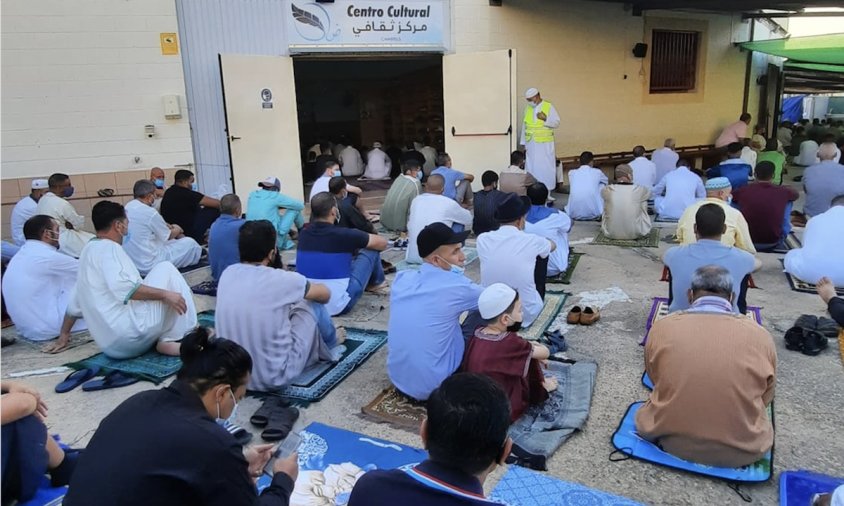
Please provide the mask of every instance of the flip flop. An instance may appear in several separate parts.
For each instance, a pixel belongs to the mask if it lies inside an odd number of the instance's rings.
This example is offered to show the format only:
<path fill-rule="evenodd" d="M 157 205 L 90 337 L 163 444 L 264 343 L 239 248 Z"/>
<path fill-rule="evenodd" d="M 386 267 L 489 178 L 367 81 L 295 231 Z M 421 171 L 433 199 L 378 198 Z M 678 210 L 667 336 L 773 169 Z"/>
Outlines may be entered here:
<path fill-rule="evenodd" d="M 277 398 L 267 398 L 264 402 L 255 412 L 250 419 L 250 423 L 257 427 L 262 428 L 266 427 L 269 423 L 270 417 L 275 410 L 281 408 L 289 407 L 290 404 L 284 399 L 275 397 Z"/>
<path fill-rule="evenodd" d="M 280 408 L 272 412 L 269 418 L 269 422 L 267 427 L 261 434 L 262 439 L 272 442 L 282 440 L 289 434 L 293 427 L 299 416 L 299 410 L 294 407 Z"/>
<path fill-rule="evenodd" d="M 135 377 L 129 376 L 119 371 L 112 371 L 106 375 L 101 379 L 88 381 L 82 385 L 82 390 L 88 392 L 123 387 L 139 382 L 139 379 Z"/>
<path fill-rule="evenodd" d="M 62 381 L 56 385 L 55 390 L 56 393 L 66 393 L 76 388 L 96 376 L 99 372 L 99 368 L 87 368 L 78 370 L 71 373 Z"/>

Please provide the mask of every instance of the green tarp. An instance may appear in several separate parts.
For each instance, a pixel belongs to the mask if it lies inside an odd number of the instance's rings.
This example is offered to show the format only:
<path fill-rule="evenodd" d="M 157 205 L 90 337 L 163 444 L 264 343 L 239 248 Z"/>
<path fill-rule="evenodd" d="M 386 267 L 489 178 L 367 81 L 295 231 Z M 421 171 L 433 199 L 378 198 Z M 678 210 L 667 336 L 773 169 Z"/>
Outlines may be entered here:
<path fill-rule="evenodd" d="M 790 61 L 785 63 L 785 69 L 811 70 L 816 71 L 829 72 L 844 73 L 844 65 L 819 64 L 815 63 L 808 63 L 792 62 Z"/>
<path fill-rule="evenodd" d="M 834 64 L 844 65 L 844 33 L 838 34 L 824 35 L 746 42 L 739 44 L 742 48 L 786 58 L 794 62 L 821 64 Z"/>

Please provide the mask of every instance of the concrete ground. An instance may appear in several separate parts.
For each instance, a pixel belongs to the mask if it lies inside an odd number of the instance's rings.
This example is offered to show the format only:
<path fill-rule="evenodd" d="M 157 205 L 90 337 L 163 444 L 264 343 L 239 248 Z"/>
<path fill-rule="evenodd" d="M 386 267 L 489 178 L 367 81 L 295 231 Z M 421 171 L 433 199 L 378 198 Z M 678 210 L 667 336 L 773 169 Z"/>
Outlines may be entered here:
<path fill-rule="evenodd" d="M 602 308 L 602 319 L 593 327 L 563 327 L 573 354 L 595 357 L 600 367 L 588 421 L 583 430 L 566 442 L 549 462 L 549 475 L 655 505 L 743 504 L 742 499 L 723 482 L 680 472 L 633 460 L 613 464 L 608 458 L 613 449 L 610 438 L 628 405 L 649 395 L 639 382 L 643 367 L 643 349 L 639 345 L 653 297 L 667 295 L 667 284 L 659 281 L 662 267 L 660 257 L 670 245 L 661 240 L 659 248 L 630 249 L 588 244 L 600 228 L 596 222 L 577 222 L 569 237 L 577 251 L 584 253 L 568 288 L 572 294 L 563 311 L 584 299 Z M 778 478 L 783 470 L 806 469 L 844 477 L 844 396 L 842 363 L 835 340 L 820 356 L 810 357 L 785 349 L 782 336 L 801 313 L 825 314 L 825 307 L 816 295 L 790 291 L 777 254 L 759 254 L 764 266 L 753 276 L 759 289 L 748 291 L 749 305 L 761 306 L 764 325 L 772 334 L 779 357 L 775 410 L 776 428 L 774 476 L 768 483 L 742 486 L 756 504 L 778 504 Z M 299 426 L 315 421 L 410 445 L 420 446 L 418 435 L 361 418 L 360 409 L 390 384 L 385 372 L 386 346 L 346 379 L 322 401 L 302 410 Z M 22 379 L 40 389 L 50 409 L 49 428 L 74 447 L 86 446 L 101 419 L 131 394 L 156 387 L 146 381 L 121 389 L 86 394 L 79 389 L 59 396 L 52 391 L 64 373 Z M 2 378 L 13 373 L 53 367 L 97 353 L 92 343 L 52 357 L 22 342 L 2 349 Z M 366 294 L 352 314 L 336 319 L 338 324 L 386 330 L 389 312 L 388 298 Z M 249 429 L 248 419 L 259 405 L 258 399 L 246 398 L 238 411 L 238 422 Z M 368 195 L 367 206 L 376 208 L 384 192 Z M 468 277 L 479 281 L 478 261 L 467 268 Z M 197 301 L 200 310 L 213 307 L 213 299 L 200 297 Z M 504 472 L 501 468 L 485 484 L 490 491 Z M 384 257 L 396 262 L 403 254 L 392 250 Z M 674 226 L 662 227 L 662 238 L 673 234 Z M 557 206 L 562 205 L 566 196 L 558 196 Z"/>

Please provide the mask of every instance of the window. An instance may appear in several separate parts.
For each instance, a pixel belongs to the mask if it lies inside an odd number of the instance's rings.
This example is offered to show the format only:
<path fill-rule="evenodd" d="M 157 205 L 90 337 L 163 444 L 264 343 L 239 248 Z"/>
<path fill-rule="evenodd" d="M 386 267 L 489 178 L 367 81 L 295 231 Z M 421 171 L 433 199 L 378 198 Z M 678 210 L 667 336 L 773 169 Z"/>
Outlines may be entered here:
<path fill-rule="evenodd" d="M 666 93 L 687 92 L 695 90 L 698 58 L 698 52 L 700 32 L 685 31 L 653 30 L 650 81 L 650 93 Z"/>

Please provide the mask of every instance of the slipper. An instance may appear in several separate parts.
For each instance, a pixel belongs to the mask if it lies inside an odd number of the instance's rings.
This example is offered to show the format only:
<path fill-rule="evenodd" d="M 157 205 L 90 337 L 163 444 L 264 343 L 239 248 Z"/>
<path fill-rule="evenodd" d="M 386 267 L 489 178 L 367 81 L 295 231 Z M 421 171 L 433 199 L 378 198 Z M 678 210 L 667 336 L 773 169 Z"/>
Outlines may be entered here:
<path fill-rule="evenodd" d="M 285 400 L 281 398 L 267 398 L 264 402 L 255 412 L 250 419 L 250 423 L 257 427 L 262 428 L 268 425 L 270 416 L 275 409 L 289 407 L 290 404 Z"/>
<path fill-rule="evenodd" d="M 97 193 L 99 197 L 110 197 L 114 196 L 115 192 L 113 189 L 112 189 L 104 188 L 106 189 L 101 189 L 97 190 Z"/>
<path fill-rule="evenodd" d="M 581 319 L 582 310 L 579 306 L 575 306 L 570 309 L 567 315 L 566 320 L 568 324 L 579 324 Z"/>
<path fill-rule="evenodd" d="M 583 312 L 580 318 L 580 325 L 592 325 L 600 319 L 600 311 L 587 306 L 583 310 Z"/>
<path fill-rule="evenodd" d="M 231 434 L 241 446 L 245 446 L 253 439 L 253 435 L 248 431 L 244 428 L 236 424 L 226 421 L 222 426 L 225 430 Z"/>
<path fill-rule="evenodd" d="M 398 270 L 397 269 L 394 264 L 391 263 L 382 259 L 381 261 L 384 274 L 389 274 L 394 273 Z"/>
<path fill-rule="evenodd" d="M 63 381 L 56 385 L 55 390 L 56 393 L 66 393 L 76 388 L 96 376 L 99 372 L 99 367 L 94 368 L 87 368 L 74 371 L 67 376 Z"/>
<path fill-rule="evenodd" d="M 786 348 L 787 350 L 798 351 L 802 351 L 803 348 L 805 329 L 799 326 L 791 327 L 785 334 L 784 337 Z"/>
<path fill-rule="evenodd" d="M 130 376 L 116 370 L 107 374 L 101 379 L 88 381 L 82 385 L 82 390 L 87 392 L 94 391 L 98 391 L 108 389 L 124 387 L 139 382 L 138 378 Z"/>
<path fill-rule="evenodd" d="M 293 427 L 299 416 L 299 410 L 294 407 L 285 407 L 273 411 L 270 415 L 267 427 L 261 434 L 262 439 L 272 442 L 282 440 L 289 434 Z"/>

